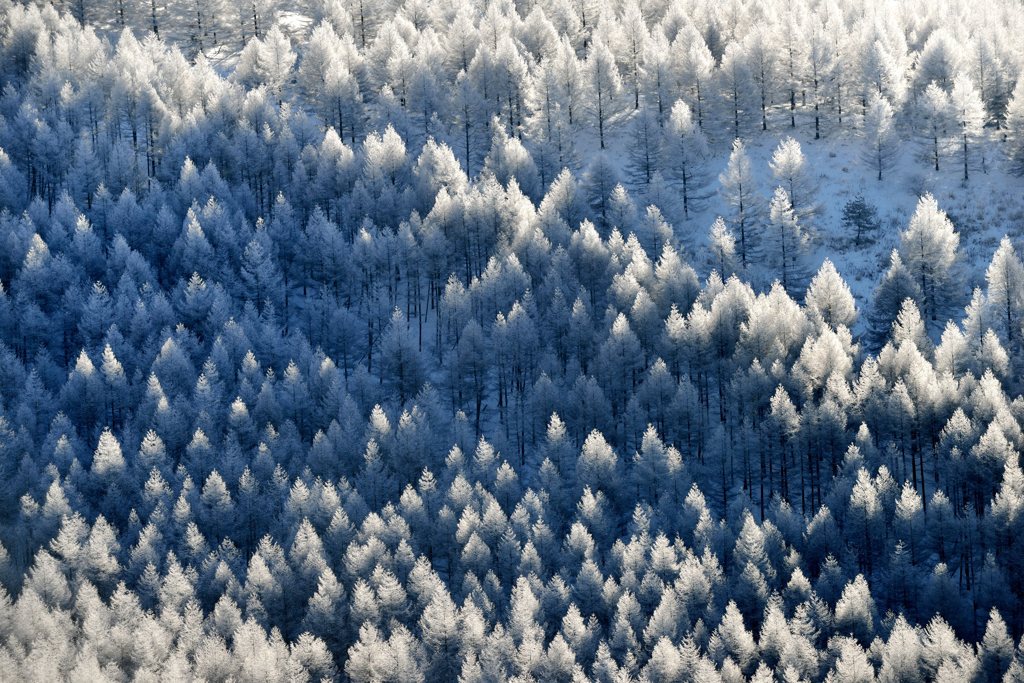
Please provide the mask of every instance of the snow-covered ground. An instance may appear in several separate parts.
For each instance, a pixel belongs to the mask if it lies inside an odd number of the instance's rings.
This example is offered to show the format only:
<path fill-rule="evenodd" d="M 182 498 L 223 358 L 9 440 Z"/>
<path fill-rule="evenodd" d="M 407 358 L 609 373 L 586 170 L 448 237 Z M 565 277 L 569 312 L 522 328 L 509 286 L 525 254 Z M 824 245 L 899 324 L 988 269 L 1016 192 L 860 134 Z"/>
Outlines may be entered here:
<path fill-rule="evenodd" d="M 960 238 L 958 271 L 962 304 L 968 304 L 973 288 L 985 285 L 985 269 L 1004 234 L 1016 243 L 1024 234 L 1024 179 L 1009 173 L 1001 142 L 1004 132 L 987 127 L 983 141 L 970 149 L 969 179 L 964 182 L 961 150 L 949 140 L 942 148 L 939 171 L 935 171 L 926 141 L 916 138 L 913 130 L 901 129 L 899 141 L 880 182 L 875 168 L 864 158 L 865 142 L 858 130 L 831 131 L 814 140 L 812 121 L 798 119 L 795 129 L 782 120 L 771 123 L 768 131 L 758 131 L 743 140 L 757 184 L 756 190 L 767 205 L 775 186 L 768 163 L 779 142 L 790 136 L 799 142 L 814 184 L 817 212 L 805 225 L 809 237 L 808 266 L 813 274 L 825 259 L 831 259 L 851 289 L 862 314 L 869 310 L 873 292 L 889 264 L 890 251 L 899 246 L 900 233 L 906 229 L 920 197 L 930 192 L 950 218 Z M 687 220 L 677 216 L 673 226 L 694 267 L 705 277 L 709 270 L 709 229 L 717 216 L 729 217 L 731 210 L 721 198 L 719 178 L 729 159 L 729 142 L 713 131 L 702 173 L 708 183 L 700 189 L 705 198 Z M 880 228 L 857 245 L 842 223 L 845 204 L 860 194 L 877 212 Z M 616 167 L 638 206 L 644 204 L 645 188 L 629 181 L 628 140 L 618 138 L 606 154 Z M 577 153 L 584 159 L 597 153 L 596 144 L 584 138 Z M 855 333 L 862 331 L 867 317 L 860 315 Z M 618 124 L 628 128 L 628 118 Z"/>

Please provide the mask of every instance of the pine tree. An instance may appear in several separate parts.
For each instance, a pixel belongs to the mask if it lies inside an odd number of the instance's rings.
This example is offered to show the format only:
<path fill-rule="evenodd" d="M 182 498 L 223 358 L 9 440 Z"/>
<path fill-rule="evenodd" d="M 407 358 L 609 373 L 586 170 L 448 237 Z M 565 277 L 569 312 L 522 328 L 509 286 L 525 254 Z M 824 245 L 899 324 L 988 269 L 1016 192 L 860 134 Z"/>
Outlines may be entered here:
<path fill-rule="evenodd" d="M 867 203 L 863 195 L 859 194 L 844 205 L 843 212 L 842 224 L 847 233 L 853 233 L 853 244 L 860 248 L 864 235 L 871 236 L 880 228 L 880 224 L 875 207 Z"/>

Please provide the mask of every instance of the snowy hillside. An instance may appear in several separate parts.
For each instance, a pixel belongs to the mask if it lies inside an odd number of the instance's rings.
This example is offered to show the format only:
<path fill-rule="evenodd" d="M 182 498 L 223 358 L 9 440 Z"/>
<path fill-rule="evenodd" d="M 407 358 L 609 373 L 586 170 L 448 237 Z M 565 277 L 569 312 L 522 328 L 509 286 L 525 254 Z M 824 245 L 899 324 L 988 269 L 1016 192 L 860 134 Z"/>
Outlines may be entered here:
<path fill-rule="evenodd" d="M 114 0 L 0 4 L 0 681 L 546 681 L 758 683 L 1024 680 L 1024 42 L 1024 7 L 1016 0 L 658 0 L 302 1 Z"/>

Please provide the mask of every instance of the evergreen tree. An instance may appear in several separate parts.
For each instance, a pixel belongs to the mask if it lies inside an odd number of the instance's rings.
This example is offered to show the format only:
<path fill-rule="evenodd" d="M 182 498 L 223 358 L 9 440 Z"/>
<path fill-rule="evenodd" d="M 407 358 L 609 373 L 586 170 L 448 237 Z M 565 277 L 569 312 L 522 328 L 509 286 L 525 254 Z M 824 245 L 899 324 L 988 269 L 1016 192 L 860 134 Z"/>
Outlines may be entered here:
<path fill-rule="evenodd" d="M 858 195 L 844 205 L 842 224 L 847 233 L 853 233 L 854 246 L 861 247 L 864 235 L 873 235 L 879 228 L 880 224 L 875 207 L 867 203 L 862 194 Z"/>

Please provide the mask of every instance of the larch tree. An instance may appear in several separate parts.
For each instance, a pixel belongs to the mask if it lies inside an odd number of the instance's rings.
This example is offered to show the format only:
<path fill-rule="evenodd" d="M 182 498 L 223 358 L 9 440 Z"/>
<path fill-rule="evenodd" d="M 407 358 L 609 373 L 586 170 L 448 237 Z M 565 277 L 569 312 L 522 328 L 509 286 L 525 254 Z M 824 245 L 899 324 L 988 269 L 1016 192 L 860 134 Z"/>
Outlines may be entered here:
<path fill-rule="evenodd" d="M 811 281 L 806 294 L 806 306 L 818 316 L 822 322 L 836 330 L 840 325 L 851 327 L 856 318 L 857 313 L 854 299 L 847 284 L 839 274 L 831 260 L 826 259 L 817 273 Z"/>
<path fill-rule="evenodd" d="M 747 39 L 744 44 L 745 56 L 751 78 L 757 89 L 761 115 L 761 130 L 768 130 L 768 112 L 774 101 L 775 94 L 778 87 L 779 54 L 777 48 L 776 37 L 768 27 L 762 25 L 756 27 L 747 35 Z"/>
<path fill-rule="evenodd" d="M 773 176 L 787 192 L 794 214 L 801 220 L 806 220 L 817 211 L 814 201 L 815 188 L 808 163 L 799 143 L 789 136 L 781 141 L 775 150 L 769 163 Z"/>
<path fill-rule="evenodd" d="M 952 108 L 948 94 L 934 83 L 930 83 L 927 87 L 923 95 L 921 106 L 922 125 L 921 130 L 926 143 L 929 157 L 933 163 L 936 171 L 940 171 L 940 156 L 949 134 L 949 128 L 953 125 L 952 116 Z"/>
<path fill-rule="evenodd" d="M 785 189 L 780 186 L 775 191 L 769 207 L 769 217 L 771 225 L 769 240 L 773 275 L 778 275 L 784 288 L 791 293 L 800 292 L 804 285 L 804 261 L 806 246 L 806 236 L 791 205 L 791 201 Z"/>
<path fill-rule="evenodd" d="M 898 140 L 895 129 L 893 110 L 892 106 L 884 96 L 873 93 L 864 116 L 863 131 L 866 147 L 863 155 L 866 163 L 876 172 L 878 181 L 882 181 L 884 173 L 893 166 L 898 148 Z"/>
<path fill-rule="evenodd" d="M 622 82 L 618 66 L 610 49 L 600 38 L 596 38 L 590 45 L 583 71 L 584 87 L 588 97 L 587 110 L 598 133 L 599 145 L 602 150 L 606 148 L 606 132 L 619 110 L 622 87 Z"/>
<path fill-rule="evenodd" d="M 629 166 L 635 179 L 645 186 L 650 184 L 662 163 L 663 151 L 663 134 L 658 122 L 656 114 L 647 108 L 634 113 L 631 124 L 631 135 L 633 142 L 629 150 Z"/>
<path fill-rule="evenodd" d="M 582 65 L 570 40 L 567 36 L 563 36 L 555 53 L 552 57 L 552 63 L 549 68 L 553 71 L 558 93 L 557 103 L 565 113 L 570 127 L 579 125 L 583 117 L 583 100 L 587 89 L 585 64 Z"/>
<path fill-rule="evenodd" d="M 719 177 L 721 195 L 732 210 L 731 220 L 739 237 L 739 252 L 741 265 L 745 270 L 757 247 L 755 236 L 760 215 L 760 206 L 750 162 L 743 142 L 737 138 L 733 143 L 731 153 L 726 168 Z"/>
<path fill-rule="evenodd" d="M 941 88 L 948 91 L 962 63 L 963 57 L 963 47 L 947 26 L 939 26 L 929 34 L 921 48 L 915 75 L 919 90 L 928 84 L 935 83 Z"/>
<path fill-rule="evenodd" d="M 297 72 L 297 80 L 309 97 L 317 103 L 325 120 L 333 124 L 340 138 L 345 139 L 347 134 L 351 144 L 355 142 L 361 116 L 362 100 L 358 80 L 346 55 L 350 51 L 344 40 L 336 34 L 328 22 L 324 22 L 313 30 Z"/>
<path fill-rule="evenodd" d="M 125 469 L 126 463 L 119 441 L 109 429 L 105 429 L 100 436 L 92 460 L 91 472 L 98 477 L 106 479 L 115 477 Z"/>
<path fill-rule="evenodd" d="M 704 179 L 702 174 L 704 157 L 707 152 L 707 142 L 698 125 L 693 119 L 692 110 L 681 98 L 673 104 L 667 130 L 664 150 L 666 167 L 670 176 L 680 184 L 683 213 L 684 218 L 689 219 L 690 213 L 699 209 L 701 196 L 700 191 Z"/>
<path fill-rule="evenodd" d="M 960 74 L 954 80 L 950 95 L 952 118 L 956 128 L 958 137 L 963 169 L 963 180 L 967 181 L 969 177 L 969 169 L 971 165 L 971 154 L 978 145 L 978 139 L 982 132 L 986 117 L 984 105 L 981 98 L 970 77 L 964 74 Z M 980 164 L 984 171 L 984 154 L 983 149 Z"/>
<path fill-rule="evenodd" d="M 720 88 L 728 110 L 732 131 L 732 137 L 738 141 L 741 137 L 741 115 L 745 115 L 750 97 L 751 76 L 746 54 L 741 44 L 731 41 L 727 46 L 718 69 Z"/>
<path fill-rule="evenodd" d="M 903 261 L 919 287 L 922 312 L 931 327 L 936 327 L 940 318 L 940 313 L 956 302 L 956 284 L 954 280 L 954 267 L 957 261 L 960 238 L 952 223 L 932 195 L 927 194 L 920 199 L 907 229 L 901 234 L 900 253 Z"/>
<path fill-rule="evenodd" d="M 803 90 L 809 65 L 809 56 L 806 35 L 805 16 L 796 11 L 790 11 L 780 29 L 779 39 L 781 43 L 780 55 L 781 69 L 783 76 L 785 94 L 789 111 L 790 127 L 796 129 L 798 98 L 801 93 L 801 104 L 804 99 Z"/>
<path fill-rule="evenodd" d="M 796 0 L 780 12 L 762 3 L 562 0 L 462 3 L 307 0 L 286 8 L 276 0 L 0 3 L 0 569 L 0 679 L 433 680 L 658 681 L 996 681 L 1024 679 L 1019 641 L 1024 575 L 1020 373 L 1024 347 L 1024 272 L 1012 229 L 998 247 L 989 230 L 965 236 L 963 266 L 955 228 L 927 194 L 900 240 L 879 233 L 933 184 L 968 227 L 1014 221 L 1015 194 L 968 191 L 956 168 L 944 178 L 935 163 L 960 162 L 972 81 L 984 111 L 981 131 L 967 131 L 967 172 L 997 145 L 1020 174 L 1024 90 L 1011 102 L 1023 16 L 1016 0 L 989 0 L 966 14 L 956 0 L 910 3 L 914 12 Z M 802 255 L 800 173 L 831 182 L 813 278 Z M 723 145 L 744 135 L 759 120 L 827 138 L 845 125 L 855 136 L 817 150 L 772 140 Z M 877 142 L 919 138 L 929 165 L 896 184 Z M 590 75 L 604 54 L 623 82 L 598 126 Z M 705 169 L 721 163 L 720 206 L 704 207 Z M 775 170 L 782 186 L 768 211 L 760 176 Z M 862 326 L 854 297 L 877 285 Z"/>
<path fill-rule="evenodd" d="M 643 97 L 646 106 L 653 109 L 660 126 L 664 125 L 677 92 L 677 86 L 671 45 L 664 35 L 655 32 L 647 43 L 642 67 Z"/>
<path fill-rule="evenodd" d="M 735 268 L 734 261 L 736 253 L 736 241 L 722 217 L 717 217 L 710 228 L 709 235 L 709 241 L 711 246 L 712 266 L 716 267 L 721 277 L 725 278 L 732 274 Z"/>
<path fill-rule="evenodd" d="M 694 27 L 690 26 L 681 31 L 672 42 L 671 49 L 677 71 L 678 90 L 689 102 L 696 115 L 698 126 L 703 132 L 708 111 L 714 76 L 715 58 L 708 47 L 702 34 Z"/>
<path fill-rule="evenodd" d="M 986 306 L 988 313 L 985 317 L 990 321 L 1002 340 L 1006 343 L 1011 353 L 1020 346 L 1022 316 L 1024 312 L 1024 267 L 1008 237 L 1004 236 L 989 265 L 985 275 L 987 283 Z"/>
<path fill-rule="evenodd" d="M 619 60 L 628 85 L 634 110 L 640 109 L 643 71 L 643 65 L 647 44 L 650 40 L 650 35 L 639 3 L 635 0 L 627 0 L 619 17 L 616 41 L 620 55 Z"/>
<path fill-rule="evenodd" d="M 807 65 L 804 76 L 807 85 L 810 91 L 810 101 L 813 108 L 815 139 L 821 139 L 823 108 L 829 104 L 829 82 L 834 79 L 836 68 L 835 52 L 833 42 L 824 25 L 816 18 L 811 18 L 806 59 Z"/>
<path fill-rule="evenodd" d="M 533 83 L 526 93 L 526 104 L 530 113 L 527 118 L 525 127 L 526 139 L 532 143 L 533 154 L 540 176 L 541 185 L 544 191 L 552 184 L 560 171 L 567 166 L 572 154 L 572 137 L 569 133 L 569 125 L 566 111 L 560 99 L 561 88 L 554 58 L 548 57 L 532 70 L 533 76 Z"/>
<path fill-rule="evenodd" d="M 842 595 L 836 605 L 836 627 L 840 632 L 854 637 L 864 645 L 869 644 L 874 634 L 877 617 L 877 609 L 868 584 L 863 575 L 859 575 L 844 587 Z M 869 520 L 879 513 L 876 500 L 872 506 L 872 501 L 858 501 L 856 509 L 861 511 L 855 513 L 858 518 Z M 862 507 L 861 502 L 866 506 Z"/>
<path fill-rule="evenodd" d="M 387 378 L 397 393 L 399 402 L 403 403 L 418 391 L 425 378 L 425 372 L 419 346 L 401 310 L 396 307 L 391 315 L 391 321 L 381 338 L 381 378 Z"/>
<path fill-rule="evenodd" d="M 1017 176 L 1024 176 L 1024 79 L 1019 79 L 1014 89 L 1013 94 L 1006 108 L 1005 122 L 1006 138 L 1006 154 L 1009 161 L 1009 166 L 1012 173 Z"/>

